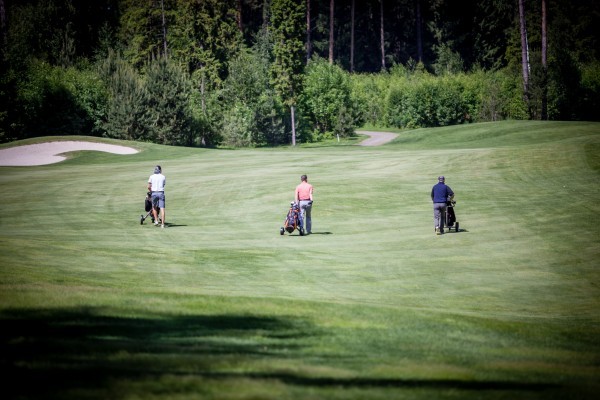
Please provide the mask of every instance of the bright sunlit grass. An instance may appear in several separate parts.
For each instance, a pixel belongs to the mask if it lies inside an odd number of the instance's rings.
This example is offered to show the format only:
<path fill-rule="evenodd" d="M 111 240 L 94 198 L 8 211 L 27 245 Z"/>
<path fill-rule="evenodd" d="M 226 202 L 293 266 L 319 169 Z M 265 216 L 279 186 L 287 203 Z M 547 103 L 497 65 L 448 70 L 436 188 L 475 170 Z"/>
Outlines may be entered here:
<path fill-rule="evenodd" d="M 339 144 L 244 150 L 189 149 L 136 143 L 141 153 L 125 156 L 86 151 L 60 164 L 36 167 L 0 168 L 3 214 L 0 218 L 0 316 L 2 323 L 2 363 L 10 397 L 65 398 L 282 399 L 593 398 L 598 391 L 600 344 L 600 273 L 597 268 L 600 246 L 598 223 L 600 123 L 522 122 L 504 122 L 401 132 L 393 144 L 371 148 Z M 315 189 L 313 236 L 278 235 L 300 174 L 307 174 Z M 462 232 L 434 236 L 430 191 L 438 175 L 443 175 L 456 194 L 456 213 Z M 140 223 L 147 178 L 158 163 L 167 177 L 167 230 Z"/>

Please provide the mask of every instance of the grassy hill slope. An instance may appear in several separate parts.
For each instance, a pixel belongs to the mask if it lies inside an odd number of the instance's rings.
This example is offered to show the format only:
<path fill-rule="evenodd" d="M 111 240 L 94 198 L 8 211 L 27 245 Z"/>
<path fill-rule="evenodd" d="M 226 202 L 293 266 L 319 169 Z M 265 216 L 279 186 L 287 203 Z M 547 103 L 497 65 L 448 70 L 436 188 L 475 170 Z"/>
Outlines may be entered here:
<path fill-rule="evenodd" d="M 2 364 L 9 394 L 45 398 L 363 399 L 498 398 L 593 398 L 600 388 L 600 288 L 598 223 L 600 123 L 502 122 L 404 132 L 390 145 L 374 148 L 335 146 L 240 150 L 206 150 L 135 144 L 143 152 L 127 156 L 83 151 L 65 162 L 49 166 L 0 168 L 4 212 L 0 220 L 0 320 L 2 324 Z M 315 188 L 313 236 L 278 235 L 300 175 L 305 173 Z M 442 173 L 455 192 L 461 232 L 434 236 L 429 192 Z M 167 230 L 140 223 L 147 178 L 158 163 L 167 177 Z"/>

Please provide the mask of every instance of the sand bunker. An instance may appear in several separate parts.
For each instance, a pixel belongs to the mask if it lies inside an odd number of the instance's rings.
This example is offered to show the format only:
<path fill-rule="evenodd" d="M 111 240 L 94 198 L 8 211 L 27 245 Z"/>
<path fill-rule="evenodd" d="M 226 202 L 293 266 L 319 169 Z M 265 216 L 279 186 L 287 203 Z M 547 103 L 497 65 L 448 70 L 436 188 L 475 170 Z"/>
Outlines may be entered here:
<path fill-rule="evenodd" d="M 124 155 L 137 153 L 137 150 L 129 147 L 92 142 L 78 141 L 57 141 L 51 142 L 19 146 L 4 149 L 0 149 L 0 166 L 28 166 L 45 165 L 60 162 L 67 158 L 61 154 L 76 151 L 100 151 Z"/>

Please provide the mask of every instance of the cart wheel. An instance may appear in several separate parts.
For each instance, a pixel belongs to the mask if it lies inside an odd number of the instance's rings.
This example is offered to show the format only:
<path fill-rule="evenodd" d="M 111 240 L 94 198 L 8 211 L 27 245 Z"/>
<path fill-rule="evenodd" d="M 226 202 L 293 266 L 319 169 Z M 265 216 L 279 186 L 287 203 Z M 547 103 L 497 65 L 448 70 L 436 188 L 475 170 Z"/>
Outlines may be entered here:
<path fill-rule="evenodd" d="M 284 235 L 285 230 L 282 226 L 280 229 L 280 235 Z"/>
<path fill-rule="evenodd" d="M 458 232 L 459 232 L 459 224 L 457 221 L 455 224 L 455 231 Z"/>
<path fill-rule="evenodd" d="M 142 214 L 140 221 L 140 224 L 143 224 L 144 220 L 144 218 Z"/>
<path fill-rule="evenodd" d="M 300 228 L 299 231 L 300 236 L 304 236 L 304 232 L 303 228 Z"/>

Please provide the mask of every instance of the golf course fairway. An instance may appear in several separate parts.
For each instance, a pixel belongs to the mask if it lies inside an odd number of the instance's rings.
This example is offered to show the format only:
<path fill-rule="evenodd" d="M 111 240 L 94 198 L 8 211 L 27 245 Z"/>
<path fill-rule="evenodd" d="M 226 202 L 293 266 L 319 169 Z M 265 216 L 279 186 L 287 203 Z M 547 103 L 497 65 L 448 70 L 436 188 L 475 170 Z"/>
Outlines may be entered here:
<path fill-rule="evenodd" d="M 64 140 L 85 140 L 135 148 L 136 154 L 115 154 L 93 151 L 70 152 L 66 160 L 50 165 L 0 167 L 2 194 L 0 222 L 0 349 L 5 399 L 594 399 L 600 391 L 600 123 L 572 122 L 506 121 L 400 132 L 392 143 L 374 147 L 356 146 L 354 141 L 259 149 L 195 149 L 85 137 L 60 137 Z M 314 187 L 313 235 L 278 234 L 303 173 Z M 435 236 L 430 191 L 440 174 L 454 191 L 460 231 Z M 159 164 L 166 178 L 166 229 L 141 221 L 148 177 Z M 1 145 L 0 149 L 60 139 L 52 137 Z"/>

